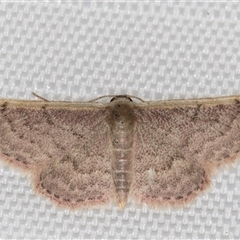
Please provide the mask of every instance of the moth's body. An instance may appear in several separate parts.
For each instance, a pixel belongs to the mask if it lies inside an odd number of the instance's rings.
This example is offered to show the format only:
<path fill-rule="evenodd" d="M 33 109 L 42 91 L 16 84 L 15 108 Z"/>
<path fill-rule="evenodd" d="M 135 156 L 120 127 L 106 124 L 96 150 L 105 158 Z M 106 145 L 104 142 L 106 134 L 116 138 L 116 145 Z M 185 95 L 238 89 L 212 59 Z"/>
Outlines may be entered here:
<path fill-rule="evenodd" d="M 62 102 L 40 101 L 24 101 L 0 99 L 0 158 L 12 165 L 27 171 L 32 177 L 36 190 L 60 205 L 75 208 L 107 203 L 115 199 L 120 208 L 124 207 L 129 197 L 136 201 L 158 206 L 165 205 L 182 205 L 196 197 L 199 193 L 210 185 L 211 173 L 221 165 L 232 162 L 240 156 L 240 97 L 236 96 L 211 99 L 178 100 L 134 103 L 129 96 L 115 96 L 110 103 L 103 104 L 96 102 Z"/>
<path fill-rule="evenodd" d="M 111 143 L 111 148 L 113 156 L 112 162 L 113 176 L 114 183 L 116 192 L 116 199 L 118 204 L 120 208 L 124 208 L 124 207 L 127 202 L 129 192 L 132 179 L 132 168 L 134 141 L 136 123 L 136 119 L 134 115 L 134 105 L 130 99 L 124 96 L 122 97 L 115 98 L 108 104 L 107 111 L 107 122 L 109 126 L 110 139 Z"/>

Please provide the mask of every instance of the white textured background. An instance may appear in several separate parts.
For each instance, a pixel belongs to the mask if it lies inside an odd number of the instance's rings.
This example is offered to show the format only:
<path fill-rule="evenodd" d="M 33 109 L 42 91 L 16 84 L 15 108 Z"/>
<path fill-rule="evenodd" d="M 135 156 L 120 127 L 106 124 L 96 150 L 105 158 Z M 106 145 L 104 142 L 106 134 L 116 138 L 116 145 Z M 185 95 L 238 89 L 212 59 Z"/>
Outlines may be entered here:
<path fill-rule="evenodd" d="M 0 5 L 0 98 L 35 99 L 30 93 L 33 91 L 50 100 L 88 100 L 106 94 L 132 94 L 147 100 L 181 98 L 210 97 L 240 94 L 240 3 L 91 3 L 48 4 L 8 3 Z M 58 208 L 41 196 L 35 195 L 28 180 L 20 173 L 0 164 L 0 238 L 37 238 L 41 239 L 60 238 L 92 238 L 123 239 L 144 238 L 221 239 L 240 239 L 240 163 L 229 170 L 223 170 L 214 177 L 211 190 L 202 195 L 193 203 L 182 209 L 166 209 L 156 210 L 129 203 L 124 211 L 119 211 L 115 205 L 98 209 L 81 210 L 73 212 Z"/>

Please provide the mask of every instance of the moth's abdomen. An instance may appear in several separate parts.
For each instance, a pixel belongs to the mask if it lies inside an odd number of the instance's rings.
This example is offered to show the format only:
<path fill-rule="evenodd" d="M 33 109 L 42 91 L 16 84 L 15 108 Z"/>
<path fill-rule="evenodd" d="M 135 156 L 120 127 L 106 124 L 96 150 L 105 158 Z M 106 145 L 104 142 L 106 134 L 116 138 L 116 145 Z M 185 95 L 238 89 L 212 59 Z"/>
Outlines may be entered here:
<path fill-rule="evenodd" d="M 129 136 L 124 136 L 121 134 L 117 133 L 113 134 L 113 150 L 112 148 L 113 154 L 113 161 L 112 165 L 113 169 L 113 178 L 116 190 L 117 196 L 117 202 L 122 209 L 125 205 L 127 201 L 129 191 L 132 179 L 132 153 L 133 139 L 129 139 Z"/>
<path fill-rule="evenodd" d="M 108 122 L 110 129 L 110 134 L 112 149 L 113 158 L 112 162 L 113 176 L 114 183 L 116 192 L 117 202 L 120 208 L 124 208 L 126 204 L 132 180 L 132 171 L 133 151 L 134 139 L 135 123 L 135 119 L 133 115 L 133 111 L 130 104 L 126 104 L 121 102 L 122 103 L 112 103 L 112 105 L 109 109 Z"/>

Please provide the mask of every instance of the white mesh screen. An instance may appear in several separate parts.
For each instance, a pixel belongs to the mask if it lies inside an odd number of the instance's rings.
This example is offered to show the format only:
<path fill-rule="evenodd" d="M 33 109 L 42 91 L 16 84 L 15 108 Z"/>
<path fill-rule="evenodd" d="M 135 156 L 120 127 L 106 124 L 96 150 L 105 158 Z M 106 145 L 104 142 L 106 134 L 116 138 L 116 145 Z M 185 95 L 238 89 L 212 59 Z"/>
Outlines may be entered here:
<path fill-rule="evenodd" d="M 0 8 L 0 98 L 35 99 L 31 94 L 32 91 L 50 100 L 89 100 L 102 95 L 111 94 L 132 94 L 147 100 L 182 98 L 213 97 L 229 95 L 240 95 L 240 43 L 240 3 L 125 3 L 82 2 L 78 3 L 1 3 Z M 240 164 L 236 164 L 233 168 L 223 170 L 214 176 L 212 188 L 201 196 L 193 203 L 182 209 L 162 209 L 156 210 L 143 206 L 130 203 L 121 212 L 116 205 L 73 212 L 58 208 L 41 196 L 35 195 L 27 178 L 17 171 L 0 164 L 0 238 L 65 238 L 147 239 L 173 238 L 192 239 L 240 239 Z"/>

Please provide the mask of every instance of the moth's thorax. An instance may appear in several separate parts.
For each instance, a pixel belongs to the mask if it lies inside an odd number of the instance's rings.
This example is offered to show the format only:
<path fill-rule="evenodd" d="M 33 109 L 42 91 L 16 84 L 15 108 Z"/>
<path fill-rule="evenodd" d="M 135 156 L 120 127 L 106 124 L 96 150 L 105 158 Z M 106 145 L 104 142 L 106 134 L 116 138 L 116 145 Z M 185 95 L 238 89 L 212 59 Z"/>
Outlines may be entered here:
<path fill-rule="evenodd" d="M 131 130 L 133 125 L 135 121 L 134 110 L 134 103 L 129 100 L 130 99 L 119 97 L 119 100 L 118 98 L 112 102 L 109 103 L 107 120 L 112 131 L 126 131 Z"/>
<path fill-rule="evenodd" d="M 113 160 L 112 164 L 113 172 L 113 177 L 117 195 L 117 199 L 118 205 L 122 208 L 126 205 L 127 199 L 132 179 L 132 165 L 133 153 L 134 135 L 136 123 L 134 112 L 134 103 L 127 97 L 122 96 L 118 98 L 114 98 L 112 102 L 109 103 L 107 117 L 107 121 L 109 126 L 111 143 L 112 147 Z"/>

